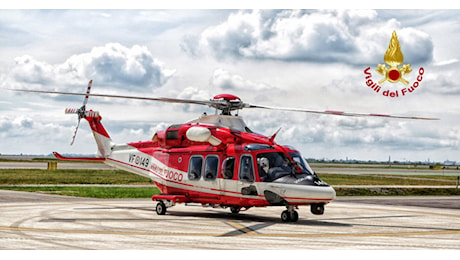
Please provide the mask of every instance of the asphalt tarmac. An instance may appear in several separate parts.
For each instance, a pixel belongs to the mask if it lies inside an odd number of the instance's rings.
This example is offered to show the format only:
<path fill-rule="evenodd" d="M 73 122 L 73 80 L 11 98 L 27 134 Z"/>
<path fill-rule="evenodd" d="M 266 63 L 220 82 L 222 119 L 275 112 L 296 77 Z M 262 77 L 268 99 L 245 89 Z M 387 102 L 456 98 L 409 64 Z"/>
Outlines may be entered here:
<path fill-rule="evenodd" d="M 226 209 L 179 205 L 168 209 L 166 215 L 159 216 L 154 211 L 155 203 L 148 199 L 96 199 L 68 197 L 42 194 L 0 190 L 0 249 L 80 250 L 85 249 L 160 249 L 167 250 L 190 249 L 251 249 L 268 250 L 279 249 L 283 250 L 296 249 L 377 249 L 381 250 L 394 249 L 400 250 L 413 249 L 460 249 L 460 216 L 459 197 L 412 197 L 404 198 L 342 197 L 326 206 L 325 215 L 312 215 L 308 207 L 299 207 L 299 221 L 295 223 L 281 223 L 280 216 L 283 207 L 253 208 L 235 215 Z"/>

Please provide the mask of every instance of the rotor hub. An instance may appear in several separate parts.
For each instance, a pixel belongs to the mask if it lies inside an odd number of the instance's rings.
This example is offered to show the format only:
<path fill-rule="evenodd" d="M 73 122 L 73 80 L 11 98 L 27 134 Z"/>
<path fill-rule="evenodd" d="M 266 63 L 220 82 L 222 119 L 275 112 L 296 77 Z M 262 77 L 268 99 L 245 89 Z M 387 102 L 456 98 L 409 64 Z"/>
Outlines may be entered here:
<path fill-rule="evenodd" d="M 221 99 L 228 101 L 233 101 L 237 100 L 240 101 L 242 100 L 238 97 L 234 95 L 228 94 L 220 94 L 215 96 L 214 95 L 213 100 L 223 100 Z"/>
<path fill-rule="evenodd" d="M 229 94 L 220 94 L 215 96 L 210 100 L 211 102 L 210 106 L 222 111 L 222 115 L 231 115 L 231 111 L 236 110 L 238 110 L 244 108 L 244 104 L 239 97 Z"/>

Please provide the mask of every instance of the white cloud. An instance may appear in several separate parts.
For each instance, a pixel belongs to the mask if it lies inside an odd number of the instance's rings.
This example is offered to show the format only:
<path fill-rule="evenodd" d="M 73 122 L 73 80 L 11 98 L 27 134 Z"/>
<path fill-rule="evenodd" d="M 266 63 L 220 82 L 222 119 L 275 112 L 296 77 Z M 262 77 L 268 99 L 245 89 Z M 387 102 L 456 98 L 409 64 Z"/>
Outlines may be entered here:
<path fill-rule="evenodd" d="M 61 123 L 47 122 L 47 120 L 37 120 L 37 116 L 34 115 L 6 116 L 1 115 L 0 118 L 0 145 L 3 151 L 0 152 L 15 153 L 40 154 L 52 152 L 54 150 L 47 151 L 43 151 L 43 147 L 46 143 L 46 147 L 56 147 L 63 143 L 69 144 L 72 136 L 75 125 L 72 126 Z"/>
<path fill-rule="evenodd" d="M 15 59 L 15 65 L 11 70 L 14 80 L 28 84 L 35 84 L 48 85 L 52 80 L 55 75 L 54 72 L 54 67 L 44 62 L 37 61 L 32 57 L 28 55 L 24 55 Z"/>
<path fill-rule="evenodd" d="M 437 62 L 433 65 L 437 66 L 441 66 L 448 65 L 456 63 L 460 62 L 459 61 L 459 60 L 454 58 L 452 59 L 446 60 Z"/>
<path fill-rule="evenodd" d="M 183 88 L 177 95 L 178 100 L 179 99 L 190 100 L 201 100 L 205 101 L 210 99 L 210 95 L 208 91 L 200 88 L 192 86 L 190 86 Z M 177 111 L 200 113 L 204 111 L 208 110 L 207 107 L 203 107 L 202 105 L 180 104 L 168 104 L 170 107 Z"/>
<path fill-rule="evenodd" d="M 92 79 L 100 85 L 110 86 L 112 88 L 133 89 L 140 88 L 155 88 L 164 85 L 176 70 L 167 68 L 164 63 L 153 57 L 150 51 L 144 46 L 135 45 L 130 48 L 124 46 L 118 43 L 109 43 L 105 45 L 93 48 L 90 52 L 73 55 L 61 64 L 52 65 L 42 61 L 39 61 L 28 55 L 21 56 L 16 58 L 14 67 L 11 70 L 12 81 L 18 84 L 25 85 L 29 87 L 37 87 L 49 89 L 52 85 L 67 86 L 77 86 L 81 87 L 82 82 Z"/>
<path fill-rule="evenodd" d="M 245 79 L 240 75 L 232 74 L 228 71 L 223 69 L 216 69 L 213 74 L 211 80 L 211 85 L 215 88 L 225 91 L 240 90 L 263 91 L 267 91 L 275 88 L 264 83 L 258 83 Z"/>
<path fill-rule="evenodd" d="M 415 62 L 426 62 L 432 59 L 433 44 L 427 34 L 414 28 L 404 28 L 394 19 L 387 21 L 379 21 L 377 12 L 372 10 L 343 10 L 335 11 L 323 10 L 319 11 L 277 10 L 255 10 L 251 11 L 239 11 L 230 15 L 225 22 L 215 26 L 210 26 L 202 32 L 199 38 L 189 36 L 183 41 L 184 49 L 195 55 L 208 52 L 220 59 L 225 58 L 271 59 L 275 60 L 315 62 L 341 62 L 360 65 L 370 61 L 375 62 L 375 57 L 381 57 L 386 49 L 393 30 L 397 30 L 404 44 L 408 57 Z"/>
<path fill-rule="evenodd" d="M 177 97 L 180 99 L 193 100 L 207 100 L 211 97 L 209 97 L 209 93 L 205 90 L 198 88 L 190 86 L 189 87 L 185 87 L 178 95 Z"/>
<path fill-rule="evenodd" d="M 426 67 L 426 75 L 423 81 L 424 86 L 426 86 L 426 91 L 435 96 L 441 96 L 443 100 L 452 99 L 457 99 L 460 94 L 460 86 L 457 79 L 458 71 L 460 68 L 460 64 L 456 61 L 452 61 L 442 65 Z M 457 107 L 459 106 L 454 106 L 448 110 L 456 109 L 458 112 Z M 449 101 L 445 104 L 451 104 Z"/>
<path fill-rule="evenodd" d="M 303 152 L 305 156 L 315 158 L 344 159 L 346 155 L 356 159 L 385 160 L 390 155 L 395 159 L 401 160 L 405 158 L 423 161 L 433 156 L 433 151 L 443 151 L 458 150 L 460 128 L 453 125 L 447 133 L 435 124 L 431 124 L 424 121 L 414 121 L 410 120 L 404 121 L 393 119 L 359 118 L 334 116 L 316 115 L 291 113 L 271 111 L 262 113 L 256 112 L 244 117 L 252 130 L 270 136 L 281 126 L 281 130 L 275 139 L 276 143 L 292 145 Z"/>

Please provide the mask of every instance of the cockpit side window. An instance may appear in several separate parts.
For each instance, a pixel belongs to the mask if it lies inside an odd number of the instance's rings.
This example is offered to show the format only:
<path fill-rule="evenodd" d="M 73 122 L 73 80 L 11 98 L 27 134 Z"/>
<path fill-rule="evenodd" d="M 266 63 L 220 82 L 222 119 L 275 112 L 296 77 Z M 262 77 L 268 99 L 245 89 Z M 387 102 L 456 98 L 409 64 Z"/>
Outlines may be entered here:
<path fill-rule="evenodd" d="M 292 168 L 289 162 L 288 158 L 284 153 L 280 152 L 267 152 L 265 153 L 261 153 L 257 155 L 257 160 L 259 177 L 261 181 L 269 182 L 292 173 Z"/>
<path fill-rule="evenodd" d="M 254 177 L 253 160 L 251 155 L 242 155 L 240 159 L 239 176 L 240 181 L 247 182 L 254 182 Z"/>

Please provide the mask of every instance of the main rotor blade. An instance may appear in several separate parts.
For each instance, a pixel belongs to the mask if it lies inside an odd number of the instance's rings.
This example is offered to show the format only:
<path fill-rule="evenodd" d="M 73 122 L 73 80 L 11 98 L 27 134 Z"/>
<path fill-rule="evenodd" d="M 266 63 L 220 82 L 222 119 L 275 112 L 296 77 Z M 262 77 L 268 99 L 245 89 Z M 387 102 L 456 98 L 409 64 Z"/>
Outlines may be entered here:
<path fill-rule="evenodd" d="M 114 98 L 118 98 L 138 100 L 153 101 L 157 101 L 173 103 L 194 104 L 203 105 L 218 108 L 220 104 L 226 103 L 224 101 L 220 102 L 219 100 L 202 101 L 181 99 L 167 98 L 140 97 L 119 95 L 97 94 L 87 94 L 67 92 L 49 91 L 32 90 L 14 89 L 10 89 L 10 90 L 22 92 L 32 92 L 36 93 L 57 94 L 69 95 L 86 96 L 103 97 Z M 322 111 L 305 109 L 295 108 L 272 107 L 268 106 L 256 105 L 244 103 L 237 109 L 248 108 L 254 108 L 274 110 L 279 110 L 297 112 L 311 113 L 316 114 L 323 114 L 344 116 L 367 117 L 378 117 L 395 118 L 404 119 L 427 120 L 439 120 L 439 118 L 435 118 L 412 116 L 389 115 L 385 114 L 367 113 L 352 113 L 340 111 L 334 111 L 328 110 Z"/>
<path fill-rule="evenodd" d="M 135 100 L 156 101 L 173 103 L 194 104 L 212 106 L 215 102 L 207 101 L 202 101 L 182 99 L 166 98 L 158 97 L 160 98 L 146 97 L 138 97 L 134 96 L 116 95 L 102 94 L 76 93 L 70 92 L 48 91 L 34 90 L 14 89 L 10 89 L 8 90 L 23 92 L 41 93 L 50 94 L 74 95 L 79 96 L 103 97 L 114 98 L 131 99 Z"/>
<path fill-rule="evenodd" d="M 87 90 L 83 103 L 83 107 L 86 107 L 86 105 L 88 101 L 89 96 L 92 84 L 92 80 L 90 80 L 88 84 Z"/>
<path fill-rule="evenodd" d="M 245 104 L 244 108 L 254 108 L 274 110 L 279 110 L 297 112 L 301 112 L 319 114 L 338 115 L 342 116 L 365 117 L 381 117 L 394 118 L 405 119 L 428 120 L 439 120 L 439 118 L 420 117 L 414 116 L 387 115 L 387 114 L 365 113 L 354 113 L 339 111 L 326 110 L 324 111 L 313 110 L 294 108 L 273 107 L 257 105 Z"/>

